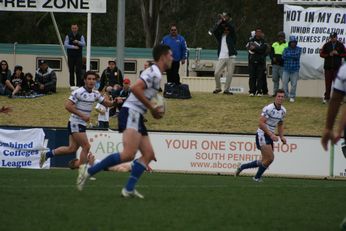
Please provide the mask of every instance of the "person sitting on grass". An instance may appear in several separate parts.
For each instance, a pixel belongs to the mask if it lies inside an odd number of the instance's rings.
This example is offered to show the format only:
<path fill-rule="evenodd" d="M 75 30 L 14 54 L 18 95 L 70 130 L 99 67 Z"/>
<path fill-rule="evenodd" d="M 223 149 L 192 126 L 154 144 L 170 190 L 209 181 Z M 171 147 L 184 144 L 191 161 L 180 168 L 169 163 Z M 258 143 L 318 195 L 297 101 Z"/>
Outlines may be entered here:
<path fill-rule="evenodd" d="M 35 83 L 36 81 L 39 85 L 38 93 L 45 94 L 55 93 L 56 91 L 56 87 L 57 79 L 56 74 L 54 70 L 48 67 L 48 65 L 45 60 L 40 60 L 39 64 L 39 68 L 37 70 L 35 74 Z"/>
<path fill-rule="evenodd" d="M 22 66 L 16 65 L 18 66 L 15 66 L 13 75 L 11 76 L 9 88 L 12 92 L 9 96 L 9 98 L 11 98 L 16 95 L 20 94 L 22 90 L 22 86 L 21 86 L 24 79 L 24 75 L 22 71 L 23 70 Z"/>
<path fill-rule="evenodd" d="M 10 83 L 11 76 L 11 72 L 9 69 L 8 64 L 6 60 L 2 60 L 0 63 L 0 95 L 7 95 L 9 94 L 8 87 L 6 86 L 11 86 Z"/>
<path fill-rule="evenodd" d="M 38 83 L 36 83 L 33 79 L 33 75 L 30 73 L 26 73 L 22 84 L 22 91 L 25 95 L 29 95 L 36 94 L 39 88 Z"/>
<path fill-rule="evenodd" d="M 119 110 L 120 110 L 122 106 L 125 101 L 129 96 L 131 91 L 130 86 L 131 83 L 130 79 L 126 78 L 123 82 L 123 88 L 116 90 L 112 90 L 112 97 L 116 100 L 117 104 L 118 111 Z"/>

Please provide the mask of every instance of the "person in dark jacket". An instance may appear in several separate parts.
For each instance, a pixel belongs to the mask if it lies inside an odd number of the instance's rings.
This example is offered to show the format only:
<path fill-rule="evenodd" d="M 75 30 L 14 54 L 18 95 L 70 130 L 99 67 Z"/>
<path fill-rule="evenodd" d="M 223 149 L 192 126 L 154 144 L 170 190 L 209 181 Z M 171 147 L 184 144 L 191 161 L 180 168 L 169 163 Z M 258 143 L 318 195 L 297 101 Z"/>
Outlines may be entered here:
<path fill-rule="evenodd" d="M 226 82 L 224 88 L 224 94 L 234 95 L 230 91 L 230 87 L 234 70 L 235 60 L 237 53 L 235 46 L 236 44 L 236 34 L 233 25 L 226 20 L 226 18 L 223 18 L 224 23 L 219 23 L 217 27 L 214 26 L 215 30 L 211 32 L 213 33 L 218 43 L 218 61 L 216 65 L 214 74 L 215 78 L 216 87 L 213 93 L 216 94 L 222 91 L 221 86 L 220 78 L 223 71 L 226 68 L 227 73 L 226 78 Z"/>
<path fill-rule="evenodd" d="M 39 64 L 39 68 L 37 70 L 35 74 L 35 82 L 39 83 L 38 84 L 38 93 L 45 94 L 50 93 L 54 93 L 56 92 L 56 88 L 57 80 L 56 74 L 54 70 L 48 67 L 48 65 L 44 60 L 40 60 Z"/>
<path fill-rule="evenodd" d="M 288 44 L 285 39 L 285 33 L 281 31 L 281 32 L 278 33 L 277 37 L 277 41 L 272 44 L 270 56 L 272 65 L 272 71 L 273 91 L 273 96 L 280 87 L 280 81 L 282 81 L 283 71 L 283 61 L 282 56 L 284 49 L 288 47 Z"/>
<path fill-rule="evenodd" d="M 169 46 L 173 54 L 173 60 L 172 67 L 168 70 L 166 71 L 167 75 L 167 82 L 171 83 L 180 84 L 180 77 L 179 73 L 180 63 L 180 61 L 182 65 L 185 64 L 185 61 L 187 57 L 187 47 L 186 42 L 183 36 L 179 34 L 178 33 L 177 26 L 173 23 L 170 27 L 170 34 L 164 36 L 160 44 L 164 44 Z"/>
<path fill-rule="evenodd" d="M 9 69 L 8 64 L 6 60 L 2 60 L 0 63 L 0 95 L 6 95 L 10 94 L 10 90 L 9 92 L 8 88 L 10 86 L 11 72 Z"/>
<path fill-rule="evenodd" d="M 342 64 L 342 58 L 346 56 L 344 44 L 337 40 L 337 33 L 333 33 L 331 34 L 330 35 L 330 40 L 326 43 L 325 43 L 320 51 L 320 57 L 324 58 L 325 81 L 325 92 L 323 100 L 323 103 L 326 103 L 330 98 L 332 83 L 335 79 L 339 69 Z"/>
<path fill-rule="evenodd" d="M 100 92 L 105 90 L 109 92 L 113 89 L 116 90 L 123 87 L 123 77 L 122 73 L 118 68 L 116 65 L 116 61 L 114 60 L 109 60 L 108 62 L 108 66 L 102 73 L 100 81 L 100 85 L 98 89 L 99 93 Z M 105 88 L 110 88 L 108 89 Z"/>
<path fill-rule="evenodd" d="M 18 65 L 16 65 L 14 69 L 14 72 L 10 79 L 9 90 L 13 93 L 9 94 L 9 98 L 12 98 L 13 96 L 21 94 L 22 90 L 22 85 L 24 78 L 23 67 Z"/>
<path fill-rule="evenodd" d="M 249 52 L 249 76 L 250 74 L 249 83 L 249 90 L 250 96 L 253 96 L 257 94 L 258 96 L 262 96 L 263 94 L 262 90 L 264 85 L 263 80 L 263 74 L 265 69 L 266 61 L 266 57 L 267 45 L 264 40 L 262 31 L 259 27 L 255 31 L 255 36 L 251 38 L 250 39 L 247 45 L 247 48 Z"/>
<path fill-rule="evenodd" d="M 39 84 L 33 80 L 35 79 L 31 73 L 26 73 L 23 80 L 22 85 L 22 90 L 23 94 L 27 95 L 36 94 L 39 89 Z"/>
<path fill-rule="evenodd" d="M 68 61 L 70 84 L 71 87 L 76 85 L 75 82 L 75 75 L 76 73 L 77 86 L 80 86 L 79 87 L 84 85 L 82 78 L 81 72 L 82 68 L 82 50 L 85 45 L 85 40 L 84 36 L 79 33 L 78 30 L 78 25 L 76 24 L 72 24 L 71 27 L 71 32 L 68 33 L 65 38 L 64 45 L 67 50 Z"/>

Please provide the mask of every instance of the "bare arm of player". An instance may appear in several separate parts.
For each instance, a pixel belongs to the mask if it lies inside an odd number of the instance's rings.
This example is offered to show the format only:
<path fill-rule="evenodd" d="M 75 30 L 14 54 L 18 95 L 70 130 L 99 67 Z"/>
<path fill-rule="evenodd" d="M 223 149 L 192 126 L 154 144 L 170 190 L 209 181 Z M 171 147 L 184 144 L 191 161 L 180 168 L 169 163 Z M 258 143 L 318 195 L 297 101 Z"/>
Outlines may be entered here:
<path fill-rule="evenodd" d="M 342 136 L 342 134 L 346 126 L 346 108 L 345 108 L 342 113 L 340 120 L 338 129 L 337 129 L 333 142 L 334 144 L 337 143 Z"/>
<path fill-rule="evenodd" d="M 333 127 L 339 108 L 344 96 L 341 92 L 335 91 L 333 91 L 332 97 L 329 103 L 325 128 L 322 135 L 321 142 L 321 143 L 323 147 L 327 152 L 328 148 L 328 143 L 330 139 L 334 143 L 335 139 L 333 132 Z"/>
<path fill-rule="evenodd" d="M 278 130 L 279 136 L 283 144 L 286 144 L 287 142 L 285 137 L 284 136 L 284 128 L 283 123 L 282 121 L 278 123 Z"/>
<path fill-rule="evenodd" d="M 151 103 L 145 96 L 144 93 L 145 88 L 146 90 L 146 85 L 144 81 L 142 79 L 138 79 L 135 83 L 131 88 L 131 92 L 135 95 L 137 99 L 143 103 L 150 111 L 152 115 L 155 119 L 159 119 L 162 118 L 162 113 L 160 112 L 160 108 L 156 107 L 156 109 Z"/>
<path fill-rule="evenodd" d="M 89 116 L 84 114 L 77 110 L 77 109 L 75 105 L 71 100 L 67 100 L 65 103 L 65 109 L 71 113 L 72 113 L 80 117 L 83 121 L 88 122 L 89 122 L 90 118 Z"/>
<path fill-rule="evenodd" d="M 268 129 L 266 123 L 267 119 L 263 116 L 260 116 L 259 123 L 259 128 L 265 132 L 265 134 L 267 134 L 272 140 L 276 142 L 278 141 L 278 137 Z"/>

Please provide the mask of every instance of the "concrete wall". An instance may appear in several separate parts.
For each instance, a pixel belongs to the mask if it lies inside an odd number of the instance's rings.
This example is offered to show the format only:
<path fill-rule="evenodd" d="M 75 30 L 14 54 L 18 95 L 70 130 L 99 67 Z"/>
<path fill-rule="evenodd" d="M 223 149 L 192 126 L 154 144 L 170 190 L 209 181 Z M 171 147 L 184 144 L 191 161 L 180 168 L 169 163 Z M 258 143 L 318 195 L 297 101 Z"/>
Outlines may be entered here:
<path fill-rule="evenodd" d="M 13 54 L 0 54 L 0 59 L 8 60 L 9 66 L 12 71 L 15 64 L 22 65 L 24 72 L 30 72 L 34 74 L 36 66 L 36 58 L 39 57 L 62 58 L 62 67 L 61 71 L 56 71 L 58 81 L 57 83 L 58 87 L 69 87 L 69 79 L 68 68 L 61 56 L 47 55 L 16 54 L 15 58 Z M 186 65 L 182 65 L 180 69 L 180 74 L 183 83 L 189 84 L 190 90 L 197 92 L 212 92 L 215 87 L 214 77 L 193 77 L 194 72 L 190 72 L 190 76 L 186 78 Z M 312 97 L 322 97 L 324 90 L 324 80 L 299 80 L 297 88 L 297 96 Z M 243 76 L 239 77 L 235 76 L 232 81 L 232 87 L 240 87 L 244 89 L 244 93 L 248 93 L 248 76 Z M 130 60 L 137 60 L 137 72 L 134 74 L 130 74 L 124 73 L 125 77 L 130 78 L 133 83 L 138 77 L 139 73 L 143 68 L 144 62 L 148 60 L 147 58 L 130 58 Z M 113 59 L 112 57 L 91 57 L 94 59 L 100 59 L 100 73 L 107 67 L 108 60 Z M 269 93 L 272 94 L 272 83 L 271 78 L 267 78 Z M 166 82 L 165 76 L 162 85 Z M 208 60 L 211 62 L 215 63 L 215 60 Z M 192 63 L 193 59 L 189 62 Z"/>

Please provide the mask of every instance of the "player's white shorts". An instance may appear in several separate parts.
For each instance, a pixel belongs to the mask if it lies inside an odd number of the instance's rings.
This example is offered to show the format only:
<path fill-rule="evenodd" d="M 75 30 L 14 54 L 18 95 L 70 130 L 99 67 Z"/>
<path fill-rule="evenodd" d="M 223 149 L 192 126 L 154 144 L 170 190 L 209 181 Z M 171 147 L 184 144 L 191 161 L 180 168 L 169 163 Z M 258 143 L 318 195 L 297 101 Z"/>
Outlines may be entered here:
<path fill-rule="evenodd" d="M 147 130 L 144 123 L 144 118 L 142 114 L 132 109 L 126 107 L 122 107 L 119 113 L 118 118 L 118 128 L 119 132 L 122 132 L 128 128 L 130 128 L 134 129 L 140 133 L 144 136 L 147 136 L 148 134 Z"/>

